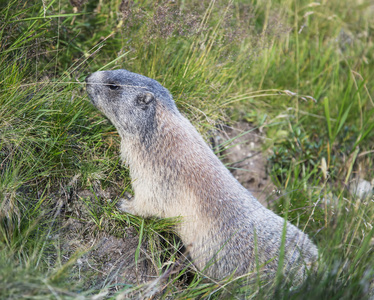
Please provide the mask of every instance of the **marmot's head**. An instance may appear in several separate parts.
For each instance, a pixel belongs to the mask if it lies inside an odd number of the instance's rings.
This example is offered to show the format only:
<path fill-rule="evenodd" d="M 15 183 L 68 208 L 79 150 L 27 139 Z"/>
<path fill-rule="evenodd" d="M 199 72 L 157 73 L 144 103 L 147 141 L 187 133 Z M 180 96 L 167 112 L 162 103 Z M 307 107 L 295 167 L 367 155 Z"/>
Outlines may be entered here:
<path fill-rule="evenodd" d="M 92 102 L 116 127 L 122 137 L 130 135 L 139 137 L 142 142 L 149 141 L 157 130 L 156 109 L 165 109 L 173 113 L 179 113 L 168 90 L 156 81 L 147 77 L 121 69 L 112 71 L 99 71 L 92 74 L 86 78 L 87 87 L 87 91 Z"/>

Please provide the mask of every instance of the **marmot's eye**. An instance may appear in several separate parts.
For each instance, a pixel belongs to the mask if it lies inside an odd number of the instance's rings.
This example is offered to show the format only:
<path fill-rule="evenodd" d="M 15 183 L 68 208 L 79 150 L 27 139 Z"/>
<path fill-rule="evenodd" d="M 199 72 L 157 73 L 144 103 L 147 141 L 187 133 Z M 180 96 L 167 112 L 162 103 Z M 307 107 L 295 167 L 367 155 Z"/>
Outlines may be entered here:
<path fill-rule="evenodd" d="M 107 86 L 112 90 L 117 90 L 121 87 L 119 85 L 113 84 L 108 84 Z"/>

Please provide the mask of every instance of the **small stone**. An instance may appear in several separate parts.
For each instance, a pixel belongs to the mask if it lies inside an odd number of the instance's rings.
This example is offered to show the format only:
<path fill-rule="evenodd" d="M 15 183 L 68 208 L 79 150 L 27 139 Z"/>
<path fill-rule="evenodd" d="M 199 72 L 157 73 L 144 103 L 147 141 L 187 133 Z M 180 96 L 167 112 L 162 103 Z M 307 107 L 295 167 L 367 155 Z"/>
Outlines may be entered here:
<path fill-rule="evenodd" d="M 361 178 L 359 178 L 352 183 L 350 187 L 350 193 L 355 196 L 359 197 L 360 199 L 364 199 L 373 195 L 374 186 L 372 183 Z"/>

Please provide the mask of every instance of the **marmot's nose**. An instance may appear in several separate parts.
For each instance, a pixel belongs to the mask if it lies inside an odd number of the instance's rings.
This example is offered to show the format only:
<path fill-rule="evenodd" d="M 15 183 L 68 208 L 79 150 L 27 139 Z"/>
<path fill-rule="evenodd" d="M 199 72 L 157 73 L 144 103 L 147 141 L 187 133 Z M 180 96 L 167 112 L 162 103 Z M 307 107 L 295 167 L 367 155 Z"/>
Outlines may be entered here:
<path fill-rule="evenodd" d="M 87 76 L 85 80 L 86 83 L 88 83 L 89 79 L 92 75 L 93 74 L 91 74 Z"/>

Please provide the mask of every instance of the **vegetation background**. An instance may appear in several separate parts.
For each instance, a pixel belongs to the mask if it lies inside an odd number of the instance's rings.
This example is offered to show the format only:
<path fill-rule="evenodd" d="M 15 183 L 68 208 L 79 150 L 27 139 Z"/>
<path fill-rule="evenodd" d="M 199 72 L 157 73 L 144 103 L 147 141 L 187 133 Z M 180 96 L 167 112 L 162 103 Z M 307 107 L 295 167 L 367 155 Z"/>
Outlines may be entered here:
<path fill-rule="evenodd" d="M 169 298 L 344 299 L 374 299 L 374 228 L 374 201 L 373 196 L 374 174 L 374 3 L 369 0 L 340 0 L 204 1 L 186 0 L 174 1 L 78 0 L 8 1 L 0 0 L 0 298 L 5 299 L 81 299 Z M 126 192 L 131 192 L 128 170 L 118 160 L 119 138 L 113 126 L 89 103 L 84 87 L 84 79 L 91 71 L 125 68 L 158 80 L 171 91 L 179 108 L 208 140 L 217 125 L 246 121 L 264 135 L 263 152 L 268 159 L 267 167 L 276 190 L 277 200 L 271 203 L 271 208 L 307 232 L 319 248 L 322 262 L 316 275 L 312 274 L 302 286 L 291 288 L 284 281 L 264 282 L 260 279 L 254 284 L 243 284 L 243 279 L 214 282 L 196 273 L 186 274 L 187 267 L 178 267 L 178 256 L 173 250 L 181 245 L 170 233 L 176 220 L 147 220 L 118 213 L 114 203 Z M 146 243 L 156 271 L 151 282 L 116 282 L 100 261 L 100 257 L 115 256 L 114 251 L 105 253 L 91 247 L 100 237 L 121 239 L 128 230 L 136 246 L 128 259 L 134 261 L 131 272 L 137 272 Z M 87 255 L 95 251 L 96 255 L 87 260 Z"/>

